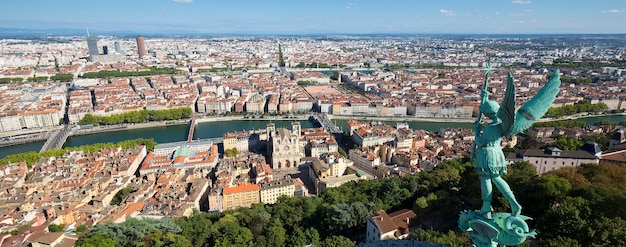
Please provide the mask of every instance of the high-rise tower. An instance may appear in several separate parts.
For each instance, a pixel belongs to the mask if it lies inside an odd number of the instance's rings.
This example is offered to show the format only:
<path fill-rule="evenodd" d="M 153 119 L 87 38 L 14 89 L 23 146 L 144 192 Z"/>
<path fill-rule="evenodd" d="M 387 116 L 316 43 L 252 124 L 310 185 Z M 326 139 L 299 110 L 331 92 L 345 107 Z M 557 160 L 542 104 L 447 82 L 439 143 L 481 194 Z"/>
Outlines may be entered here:
<path fill-rule="evenodd" d="M 114 44 L 115 51 L 120 54 L 122 54 L 122 49 L 121 51 L 120 43 L 119 41 L 115 41 Z"/>
<path fill-rule="evenodd" d="M 145 41 L 143 37 L 141 36 L 137 36 L 136 40 L 137 42 L 137 46 L 139 58 L 141 58 L 147 54 L 145 47 Z"/>
<path fill-rule="evenodd" d="M 99 55 L 97 41 L 98 43 L 97 37 L 94 35 L 88 35 L 87 38 L 88 51 L 90 56 Z"/>

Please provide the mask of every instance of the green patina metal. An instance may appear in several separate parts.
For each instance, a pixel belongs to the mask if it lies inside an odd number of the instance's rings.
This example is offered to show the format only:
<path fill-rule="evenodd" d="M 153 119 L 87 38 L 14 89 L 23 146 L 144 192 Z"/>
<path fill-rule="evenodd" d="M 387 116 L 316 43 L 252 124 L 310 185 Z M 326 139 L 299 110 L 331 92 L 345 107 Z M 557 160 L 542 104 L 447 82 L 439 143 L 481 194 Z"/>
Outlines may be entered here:
<path fill-rule="evenodd" d="M 173 158 L 175 158 L 179 156 L 183 156 L 186 157 L 190 155 L 191 149 L 189 147 L 183 146 L 185 147 L 181 147 L 177 149 L 176 149 L 173 155 Z"/>
<path fill-rule="evenodd" d="M 476 123 L 475 133 L 476 135 L 475 142 L 472 148 L 472 161 L 476 161 L 476 166 L 481 186 L 481 195 L 483 203 L 480 210 L 462 212 L 459 221 L 459 227 L 468 232 L 470 238 L 474 241 L 474 245 L 479 247 L 494 246 L 517 245 L 523 242 L 526 238 L 535 236 L 534 230 L 530 230 L 525 222 L 529 217 L 521 215 L 521 208 L 507 182 L 500 177 L 507 172 L 506 162 L 501 146 L 501 141 L 503 137 L 523 132 L 545 114 L 554 101 L 559 91 L 560 83 L 559 69 L 555 71 L 548 81 L 533 98 L 524 104 L 520 109 L 516 111 L 515 94 L 515 85 L 512 75 L 508 72 L 507 86 L 504 98 L 501 104 L 488 99 L 488 84 L 492 69 L 490 63 L 486 69 L 484 85 L 481 94 L 480 113 Z M 510 204 L 511 213 L 494 213 L 491 204 L 493 192 L 493 184 L 500 191 Z M 481 124 L 483 115 L 492 120 L 483 128 Z"/>

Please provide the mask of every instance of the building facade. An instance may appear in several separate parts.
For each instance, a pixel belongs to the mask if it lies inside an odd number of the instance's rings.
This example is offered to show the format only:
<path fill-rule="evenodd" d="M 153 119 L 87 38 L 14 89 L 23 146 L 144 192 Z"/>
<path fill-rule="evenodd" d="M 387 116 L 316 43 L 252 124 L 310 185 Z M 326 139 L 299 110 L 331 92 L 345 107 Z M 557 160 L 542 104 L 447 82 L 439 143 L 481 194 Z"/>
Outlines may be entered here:
<path fill-rule="evenodd" d="M 257 184 L 252 184 L 250 185 L 241 185 L 233 187 L 228 188 L 224 188 L 223 193 L 223 200 L 224 204 L 223 209 L 226 210 L 235 209 L 241 207 L 251 207 L 252 204 L 260 202 L 260 186 Z"/>
<path fill-rule="evenodd" d="M 291 131 L 285 128 L 276 129 L 273 123 L 268 124 L 266 128 L 268 139 L 268 152 L 271 158 L 271 164 L 273 169 L 277 169 L 297 167 L 298 166 L 303 155 L 300 144 L 300 139 L 301 127 L 299 122 L 293 122 Z"/>
<path fill-rule="evenodd" d="M 417 219 L 416 214 L 411 210 L 407 209 L 404 209 L 388 214 L 383 210 L 379 210 L 376 215 L 368 218 L 367 223 L 366 242 L 379 240 L 398 239 L 403 239 L 408 237 L 410 228 L 414 224 Z"/>
<path fill-rule="evenodd" d="M 141 36 L 137 36 L 136 39 L 137 45 L 137 49 L 139 58 L 143 58 L 147 53 L 145 46 L 145 39 Z"/>
<path fill-rule="evenodd" d="M 349 159 L 354 162 L 354 164 L 357 168 L 362 170 L 366 172 L 371 175 L 375 175 L 374 169 L 382 164 L 380 158 L 373 152 L 368 152 L 357 149 L 351 149 L 349 152 Z"/>
<path fill-rule="evenodd" d="M 266 183 L 261 183 L 260 195 L 260 199 L 262 203 L 267 204 L 273 204 L 277 202 L 279 197 L 284 195 L 289 197 L 294 196 L 295 190 L 295 185 L 293 179 L 289 178 L 290 179 L 285 179 L 273 181 Z"/>
<path fill-rule="evenodd" d="M 565 167 L 572 167 L 579 166 L 583 164 L 599 164 L 599 158 L 585 151 L 563 151 L 557 148 L 549 148 L 544 150 L 536 149 L 527 149 L 522 155 L 522 159 L 535 166 L 538 175 L 554 170 Z"/>
<path fill-rule="evenodd" d="M 99 54 L 98 48 L 97 41 L 98 43 L 98 38 L 94 35 L 89 35 L 87 36 L 87 40 L 88 52 L 90 56 L 100 55 Z"/>

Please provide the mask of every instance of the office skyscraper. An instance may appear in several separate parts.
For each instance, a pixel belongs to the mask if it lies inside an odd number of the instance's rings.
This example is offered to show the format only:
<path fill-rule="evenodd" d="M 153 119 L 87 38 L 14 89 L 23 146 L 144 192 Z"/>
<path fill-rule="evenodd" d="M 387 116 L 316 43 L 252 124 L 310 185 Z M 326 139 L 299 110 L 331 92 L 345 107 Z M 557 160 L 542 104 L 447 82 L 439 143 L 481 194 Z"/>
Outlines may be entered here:
<path fill-rule="evenodd" d="M 114 44 L 115 51 L 120 54 L 122 54 L 122 52 L 119 41 L 115 41 Z"/>
<path fill-rule="evenodd" d="M 94 35 L 88 35 L 87 38 L 88 51 L 90 56 L 99 55 L 97 41 L 98 43 L 97 37 Z"/>
<path fill-rule="evenodd" d="M 147 54 L 145 46 L 145 41 L 143 37 L 141 36 L 137 36 L 136 40 L 137 44 L 137 46 L 139 58 L 141 58 Z"/>

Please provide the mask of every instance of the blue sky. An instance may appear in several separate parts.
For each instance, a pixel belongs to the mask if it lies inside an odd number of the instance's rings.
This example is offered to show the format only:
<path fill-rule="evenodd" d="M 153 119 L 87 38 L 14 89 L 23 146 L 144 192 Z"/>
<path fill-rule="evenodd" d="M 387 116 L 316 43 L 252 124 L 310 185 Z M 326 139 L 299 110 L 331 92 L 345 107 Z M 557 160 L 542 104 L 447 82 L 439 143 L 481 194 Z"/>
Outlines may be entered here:
<path fill-rule="evenodd" d="M 0 27 L 9 28 L 38 29 L 56 28 L 71 29 L 89 29 L 95 31 L 127 31 L 141 33 L 181 33 L 196 32 L 200 33 L 273 34 L 304 34 L 343 33 L 354 34 L 383 33 L 430 34 L 435 33 L 460 34 L 519 34 L 582 33 L 626 33 L 626 0 L 404 0 L 351 0 L 347 1 L 313 0 L 267 0 L 263 1 L 241 0 L 118 0 L 97 1 L 93 0 L 0 0 L 0 9 L 4 10 L 0 18 Z"/>

